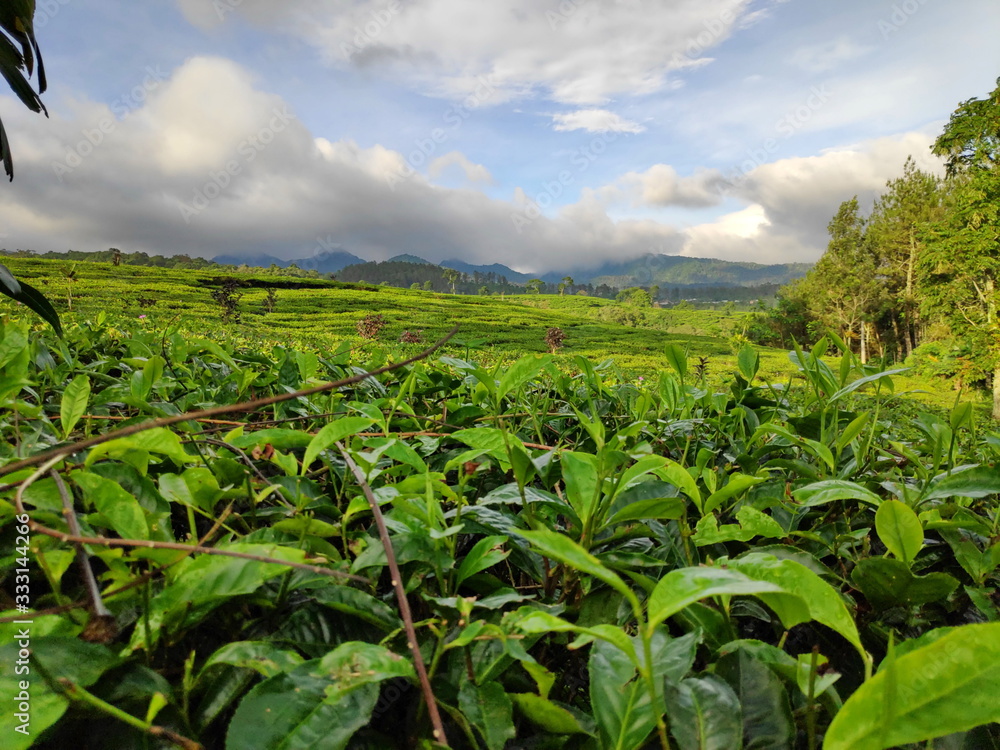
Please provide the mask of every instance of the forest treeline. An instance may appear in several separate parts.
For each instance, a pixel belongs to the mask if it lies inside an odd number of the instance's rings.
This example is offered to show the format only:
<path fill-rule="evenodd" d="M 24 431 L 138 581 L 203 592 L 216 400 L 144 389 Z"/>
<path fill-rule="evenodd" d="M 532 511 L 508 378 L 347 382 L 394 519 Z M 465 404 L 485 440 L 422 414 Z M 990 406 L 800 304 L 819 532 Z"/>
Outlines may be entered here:
<path fill-rule="evenodd" d="M 868 214 L 861 212 L 857 196 L 843 202 L 829 224 L 829 243 L 825 254 L 806 276 L 780 289 L 774 309 L 757 316 L 747 334 L 757 342 L 779 346 L 813 343 L 829 331 L 838 334 L 859 354 L 862 360 L 902 361 L 956 379 L 957 386 L 993 387 L 993 417 L 1000 420 L 1000 328 L 997 321 L 1000 263 L 1000 78 L 996 89 L 984 99 L 970 99 L 959 105 L 931 150 L 946 161 L 944 177 L 919 169 L 911 156 L 903 166 L 902 175 L 889 181 Z"/>

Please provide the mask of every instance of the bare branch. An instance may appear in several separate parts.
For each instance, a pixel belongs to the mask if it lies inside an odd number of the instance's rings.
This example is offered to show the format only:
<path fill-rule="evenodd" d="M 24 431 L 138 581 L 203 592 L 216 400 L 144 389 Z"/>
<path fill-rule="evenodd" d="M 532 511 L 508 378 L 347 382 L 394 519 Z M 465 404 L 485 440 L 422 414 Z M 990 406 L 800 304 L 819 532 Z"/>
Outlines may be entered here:
<path fill-rule="evenodd" d="M 420 651 L 412 616 L 399 569 L 381 510 L 364 473 L 353 460 L 342 444 L 338 441 L 337 446 L 362 490 L 373 513 L 387 561 L 401 616 L 403 620 L 408 643 L 421 686 L 433 730 L 435 740 L 447 748 L 447 739 L 443 727 L 435 698 Z"/>
<path fill-rule="evenodd" d="M 452 338 L 459 329 L 456 325 L 448 334 L 423 351 L 405 360 L 387 365 L 372 371 L 298 391 L 280 394 L 231 405 L 222 405 L 202 410 L 151 420 L 56 448 L 0 467 L 0 476 L 28 468 L 53 459 L 71 455 L 111 440 L 126 437 L 151 429 L 168 426 L 188 421 L 195 421 L 236 412 L 250 412 L 262 407 L 331 390 L 363 381 L 368 378 L 400 368 L 426 358 Z"/>

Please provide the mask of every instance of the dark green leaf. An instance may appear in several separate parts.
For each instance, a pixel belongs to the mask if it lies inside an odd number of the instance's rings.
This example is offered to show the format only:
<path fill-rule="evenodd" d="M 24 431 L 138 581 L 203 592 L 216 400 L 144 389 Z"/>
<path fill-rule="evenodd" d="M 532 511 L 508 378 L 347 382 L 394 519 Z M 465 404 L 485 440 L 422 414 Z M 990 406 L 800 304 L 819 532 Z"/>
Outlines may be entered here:
<path fill-rule="evenodd" d="M 726 682 L 713 674 L 700 678 L 686 678 L 677 688 L 668 686 L 665 697 L 670 718 L 670 729 L 681 750 L 741 750 L 743 734 L 740 702 L 736 695 Z"/>

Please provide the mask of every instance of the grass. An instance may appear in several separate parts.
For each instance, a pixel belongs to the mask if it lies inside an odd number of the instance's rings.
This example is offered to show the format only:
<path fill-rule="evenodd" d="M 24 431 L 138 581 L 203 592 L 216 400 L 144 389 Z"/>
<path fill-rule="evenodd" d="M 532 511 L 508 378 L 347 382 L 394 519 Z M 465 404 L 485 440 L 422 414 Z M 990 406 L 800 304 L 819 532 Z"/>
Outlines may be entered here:
<path fill-rule="evenodd" d="M 612 359 L 623 379 L 648 378 L 667 366 L 662 354 L 667 344 L 679 344 L 692 358 L 707 357 L 709 381 L 717 384 L 735 370 L 734 337 L 747 313 L 710 310 L 633 309 L 604 299 L 571 295 L 519 295 L 515 297 L 480 297 L 259 274 L 232 274 L 246 284 L 240 304 L 241 323 L 222 323 L 219 306 L 209 296 L 221 277 L 215 272 L 34 259 L 5 259 L 15 275 L 43 291 L 67 320 L 85 320 L 103 312 L 109 321 L 127 328 L 141 318 L 143 325 L 157 330 L 172 326 L 200 336 L 265 347 L 288 344 L 332 351 L 346 342 L 358 348 L 373 345 L 357 336 L 356 323 L 368 314 L 381 313 L 388 321 L 379 342 L 397 342 L 404 331 L 421 331 L 426 342 L 440 337 L 458 323 L 461 330 L 444 354 L 472 358 L 487 366 L 511 361 L 527 352 L 545 352 L 544 334 L 549 327 L 559 327 L 568 335 L 559 357 L 567 362 L 576 354 L 597 362 Z M 944 380 L 898 376 L 898 387 L 925 405 L 950 409 L 957 397 Z M 783 382 L 796 373 L 784 350 L 760 347 L 762 380 Z M 262 312 L 268 287 L 278 287 L 275 313 Z M 0 307 L 19 318 L 26 314 L 4 297 Z M 75 268 L 76 281 L 69 281 L 65 273 Z M 986 405 L 977 395 L 964 395 L 968 399 Z M 415 351 L 419 344 L 400 345 Z"/>

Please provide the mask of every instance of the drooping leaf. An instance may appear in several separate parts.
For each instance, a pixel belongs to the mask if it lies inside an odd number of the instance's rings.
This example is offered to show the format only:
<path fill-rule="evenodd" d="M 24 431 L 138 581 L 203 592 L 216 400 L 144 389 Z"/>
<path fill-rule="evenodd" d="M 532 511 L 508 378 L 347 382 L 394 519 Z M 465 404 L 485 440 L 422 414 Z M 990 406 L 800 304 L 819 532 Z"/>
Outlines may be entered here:
<path fill-rule="evenodd" d="M 786 594 L 759 594 L 760 598 L 777 613 L 787 628 L 811 619 L 827 626 L 847 639 L 859 652 L 863 658 L 867 658 L 855 622 L 839 593 L 833 587 L 804 565 L 789 559 L 780 560 L 773 555 L 751 552 L 728 563 L 729 567 L 757 580 L 770 582 L 789 592 L 793 592 L 798 596 L 790 597 Z"/>
<path fill-rule="evenodd" d="M 670 572 L 659 581 L 649 598 L 648 605 L 648 614 L 649 622 L 654 625 L 662 622 L 691 604 L 707 597 L 723 595 L 755 595 L 765 593 L 781 593 L 786 590 L 775 583 L 755 580 L 737 571 L 724 568 L 699 567 L 678 569 Z"/>
<path fill-rule="evenodd" d="M 635 596 L 621 578 L 592 555 L 566 536 L 543 528 L 535 531 L 521 531 L 517 533 L 525 538 L 544 555 L 557 560 L 580 572 L 594 577 L 606 583 L 626 597 Z"/>
<path fill-rule="evenodd" d="M 364 417 L 345 417 L 329 423 L 318 432 L 307 445 L 302 462 L 302 473 L 304 474 L 319 455 L 337 442 L 364 430 L 372 424 L 372 420 Z"/>
<path fill-rule="evenodd" d="M 16 287 L 12 288 L 10 280 L 14 278 L 6 267 L 0 266 L 4 273 L 0 275 L 0 292 L 22 304 L 37 314 L 53 328 L 58 336 L 63 337 L 63 331 L 58 314 L 44 294 L 32 286 L 23 281 L 15 281 Z M 0 139 L 3 139 L 2 125 L 0 125 Z"/>
<path fill-rule="evenodd" d="M 657 472 L 660 477 L 674 485 L 682 492 L 694 501 L 700 512 L 703 510 L 701 493 L 697 486 L 697 484 L 688 471 L 678 463 L 672 461 L 668 461 L 667 465 Z"/>
<path fill-rule="evenodd" d="M 155 643 L 169 629 L 187 627 L 200 621 L 210 612 L 231 597 L 254 593 L 268 580 L 288 570 L 286 566 L 276 563 L 214 555 L 202 555 L 185 565 L 172 583 L 151 600 L 148 617 L 150 633 Z M 221 549 L 260 556 L 283 561 L 302 562 L 305 556 L 303 550 L 271 544 L 238 543 L 217 546 Z M 145 641 L 145 628 L 141 627 L 134 630 L 129 648 L 133 650 L 150 646 Z"/>

